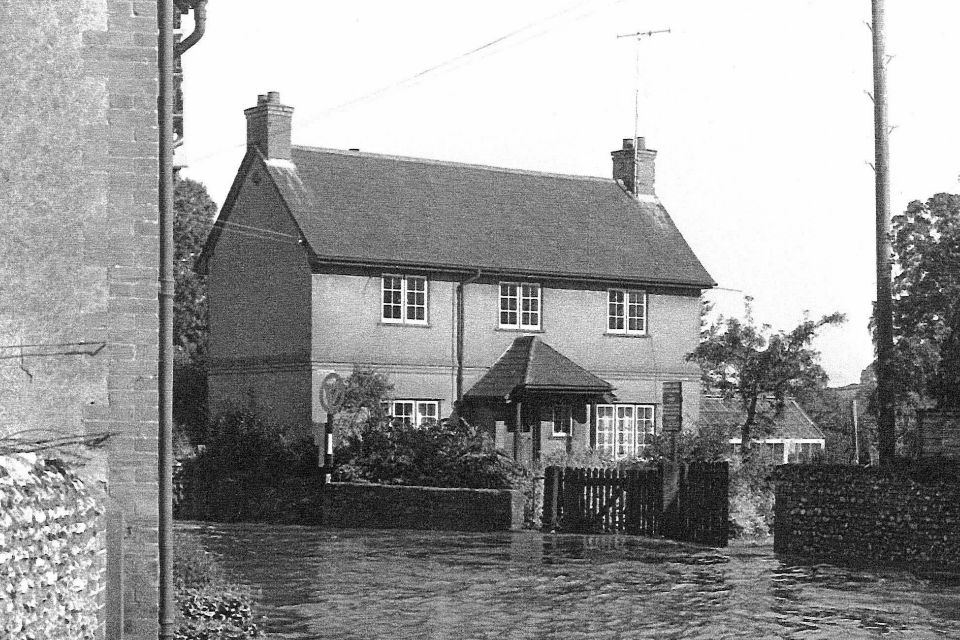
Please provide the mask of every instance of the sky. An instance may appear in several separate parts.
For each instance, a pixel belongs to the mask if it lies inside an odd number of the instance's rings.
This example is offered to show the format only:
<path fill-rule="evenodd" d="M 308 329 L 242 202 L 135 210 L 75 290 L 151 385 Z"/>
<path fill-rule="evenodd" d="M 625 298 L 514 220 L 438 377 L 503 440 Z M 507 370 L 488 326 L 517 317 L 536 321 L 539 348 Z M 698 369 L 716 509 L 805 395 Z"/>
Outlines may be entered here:
<path fill-rule="evenodd" d="M 610 152 L 637 131 L 657 153 L 656 194 L 720 288 L 710 294 L 724 313 L 736 314 L 745 295 L 752 296 L 754 318 L 777 329 L 790 329 L 805 318 L 840 311 L 849 317 L 844 327 L 824 329 L 816 344 L 833 385 L 854 383 L 873 356 L 867 324 L 876 292 L 875 266 L 871 18 L 871 0 L 493 0 L 469 4 L 435 0 L 330 2 L 311 0 L 211 0 L 205 38 L 184 56 L 185 143 L 177 155 L 186 176 L 203 182 L 218 205 L 224 199 L 245 150 L 244 108 L 255 105 L 258 94 L 279 90 L 282 102 L 294 108 L 293 143 L 579 175 L 611 176 Z M 956 115 L 960 85 L 951 78 L 957 62 L 956 25 L 960 23 L 960 2 L 951 0 L 888 0 L 886 16 L 892 212 L 902 212 L 909 201 L 960 190 L 960 120 Z M 671 32 L 640 39 L 616 36 L 661 28 Z"/>

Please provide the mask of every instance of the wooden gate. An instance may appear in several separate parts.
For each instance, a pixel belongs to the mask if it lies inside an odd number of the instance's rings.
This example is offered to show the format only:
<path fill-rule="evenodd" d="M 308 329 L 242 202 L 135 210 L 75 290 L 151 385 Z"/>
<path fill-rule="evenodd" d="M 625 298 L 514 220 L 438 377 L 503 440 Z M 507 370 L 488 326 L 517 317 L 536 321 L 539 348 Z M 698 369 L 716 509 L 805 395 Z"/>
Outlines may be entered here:
<path fill-rule="evenodd" d="M 665 480 L 663 466 L 637 469 L 594 469 L 559 467 L 548 467 L 545 472 L 542 522 L 544 530 L 577 533 L 622 533 L 647 536 L 665 536 L 673 539 L 715 546 L 726 546 L 728 534 L 728 471 L 727 462 L 684 464 Z M 665 493 L 669 498 L 669 504 L 664 504 Z"/>
<path fill-rule="evenodd" d="M 543 525 L 548 530 L 585 533 L 589 532 L 622 533 L 653 536 L 661 535 L 663 522 L 662 477 L 660 468 L 619 470 L 548 467 L 545 471 Z"/>
<path fill-rule="evenodd" d="M 729 498 L 728 462 L 697 462 L 681 466 L 678 470 L 679 474 L 676 499 L 668 505 L 666 535 L 672 539 L 720 547 L 727 545 L 729 530 L 728 510 Z"/>

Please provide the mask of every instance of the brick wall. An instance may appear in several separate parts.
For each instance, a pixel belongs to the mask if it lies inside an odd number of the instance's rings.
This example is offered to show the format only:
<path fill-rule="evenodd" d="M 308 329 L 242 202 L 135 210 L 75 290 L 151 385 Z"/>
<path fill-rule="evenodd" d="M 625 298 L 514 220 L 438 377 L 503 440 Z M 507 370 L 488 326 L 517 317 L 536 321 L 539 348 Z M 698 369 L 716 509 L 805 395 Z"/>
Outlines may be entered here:
<path fill-rule="evenodd" d="M 283 234 L 279 236 L 258 237 L 229 228 L 223 230 L 209 264 L 208 295 L 210 332 L 208 350 L 210 360 L 209 387 L 209 408 L 212 415 L 240 408 L 255 410 L 259 415 L 290 425 L 311 425 L 310 315 L 310 271 L 305 251 L 296 241 L 298 230 L 283 208 L 271 181 L 257 161 L 251 175 L 244 180 L 229 221 Z"/>
<path fill-rule="evenodd" d="M 356 483 L 334 483 L 324 486 L 320 477 L 282 478 L 267 485 L 242 479 L 191 480 L 184 478 L 177 481 L 175 512 L 177 519 L 228 522 L 263 522 L 314 525 L 343 528 L 388 528 L 481 531 L 520 529 L 524 521 L 525 498 L 522 492 L 507 490 L 421 487 Z"/>
<path fill-rule="evenodd" d="M 775 550 L 779 553 L 814 558 L 823 558 L 878 566 L 901 565 L 939 570 L 960 570 L 960 465 L 936 462 L 897 470 L 829 465 L 784 465 L 777 469 L 774 538 Z"/>
<path fill-rule="evenodd" d="M 126 639 L 157 637 L 157 386 L 158 338 L 157 299 L 158 234 L 157 27 L 155 2 L 122 0 L 25 0 L 0 4 L 0 67 L 17 72 L 0 74 L 0 149 L 0 215 L 4 232 L 0 237 L 0 347 L 0 436 L 30 428 L 69 433 L 112 432 L 106 464 L 99 478 L 121 511 L 125 525 L 122 540 L 110 553 L 123 558 L 123 619 Z"/>
<path fill-rule="evenodd" d="M 350 528 L 393 528 L 439 530 L 490 531 L 521 529 L 524 516 L 524 498 L 521 492 L 506 490 L 417 487 L 352 483 L 332 483 L 323 491 L 323 526 Z"/>

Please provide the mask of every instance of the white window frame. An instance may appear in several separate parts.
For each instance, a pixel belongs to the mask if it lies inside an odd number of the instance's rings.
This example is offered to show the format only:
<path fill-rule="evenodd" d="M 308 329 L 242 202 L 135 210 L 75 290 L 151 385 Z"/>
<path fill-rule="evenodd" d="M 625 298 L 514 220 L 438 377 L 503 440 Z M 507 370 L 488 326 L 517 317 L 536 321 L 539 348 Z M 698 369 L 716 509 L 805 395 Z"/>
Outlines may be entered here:
<path fill-rule="evenodd" d="M 429 400 L 406 398 L 390 400 L 389 409 L 390 416 L 395 419 L 401 417 L 412 419 L 413 426 L 421 426 L 425 420 L 430 419 L 439 421 L 440 409 L 440 401 L 436 400 Z M 398 415 L 397 409 L 397 405 L 409 405 L 411 410 L 411 415 L 407 417 L 407 413 L 405 410 L 402 415 Z"/>
<path fill-rule="evenodd" d="M 428 324 L 429 296 L 429 284 L 426 276 L 412 275 L 405 275 L 393 273 L 383 273 L 381 277 L 381 294 L 380 298 L 381 316 L 381 322 L 389 324 L 406 324 L 423 326 Z M 388 278 L 400 280 L 400 318 L 386 317 L 385 311 L 388 304 L 385 295 L 388 290 L 386 286 Z M 410 304 L 409 296 L 419 293 L 410 287 L 410 282 L 423 282 L 423 300 L 422 304 Z M 423 319 L 411 318 L 411 308 L 423 308 Z M 392 301 L 389 306 L 397 306 Z M 389 291 L 397 291 L 394 287 Z"/>
<path fill-rule="evenodd" d="M 616 459 L 621 459 L 639 456 L 652 442 L 652 438 L 656 433 L 656 415 L 655 404 L 636 404 L 616 403 L 618 404 L 596 404 L 595 442 L 597 450 Z"/>
<path fill-rule="evenodd" d="M 802 451 L 802 445 L 807 445 L 810 450 L 811 459 L 815 454 L 814 447 L 818 449 L 819 455 L 824 455 L 825 451 L 825 439 L 797 438 L 763 438 L 765 439 L 752 440 L 752 447 L 762 447 L 765 445 L 782 445 L 783 449 L 782 460 L 773 462 L 776 464 L 786 464 L 790 463 L 790 457 L 799 450 Z M 739 451 L 742 440 L 738 438 L 730 438 L 729 443 L 732 447 L 734 451 Z"/>
<path fill-rule="evenodd" d="M 540 330 L 542 325 L 543 308 L 542 301 L 542 288 L 539 283 L 519 282 L 500 282 L 498 288 L 499 303 L 498 310 L 498 326 L 502 329 L 529 330 Z M 531 315 L 536 313 L 536 322 L 523 322 L 525 313 Z M 515 314 L 515 322 L 504 322 L 504 314 Z M 504 294 L 504 287 L 514 287 L 514 295 Z M 528 301 L 533 303 L 530 309 L 524 310 L 524 304 Z M 528 295 L 524 289 L 535 291 L 535 295 Z M 509 301 L 514 301 L 514 309 L 509 309 Z M 507 308 L 504 307 L 507 301 Z M 531 309 L 535 305 L 536 309 Z"/>
<path fill-rule="evenodd" d="M 616 288 L 609 288 L 608 292 L 607 307 L 607 334 L 644 336 L 648 333 L 648 295 L 645 290 Z M 639 328 L 631 328 L 631 320 L 638 320 Z M 619 319 L 622 324 L 621 328 L 613 326 L 615 319 Z M 619 303 L 613 299 L 616 294 L 620 295 Z M 638 314 L 632 314 L 637 309 L 643 310 Z M 619 313 L 615 313 L 615 304 L 619 309 Z"/>

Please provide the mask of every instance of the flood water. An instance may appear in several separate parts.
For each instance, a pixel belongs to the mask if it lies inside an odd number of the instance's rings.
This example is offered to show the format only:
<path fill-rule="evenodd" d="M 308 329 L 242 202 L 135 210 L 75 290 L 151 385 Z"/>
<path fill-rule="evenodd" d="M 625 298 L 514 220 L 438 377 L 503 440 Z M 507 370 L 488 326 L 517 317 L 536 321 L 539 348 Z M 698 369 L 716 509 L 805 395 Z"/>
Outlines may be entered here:
<path fill-rule="evenodd" d="M 260 592 L 261 612 L 267 616 L 265 627 L 271 638 L 290 640 L 339 639 L 581 639 L 858 638 L 960 638 L 960 580 L 920 578 L 901 571 L 855 570 L 824 564 L 799 564 L 775 557 L 770 546 L 733 545 L 721 550 L 698 548 L 667 541 L 621 536 L 550 535 L 529 532 L 488 534 L 373 530 L 337 530 L 275 525 L 212 525 L 188 523 L 177 526 L 198 532 L 206 548 L 220 557 L 237 578 Z"/>

